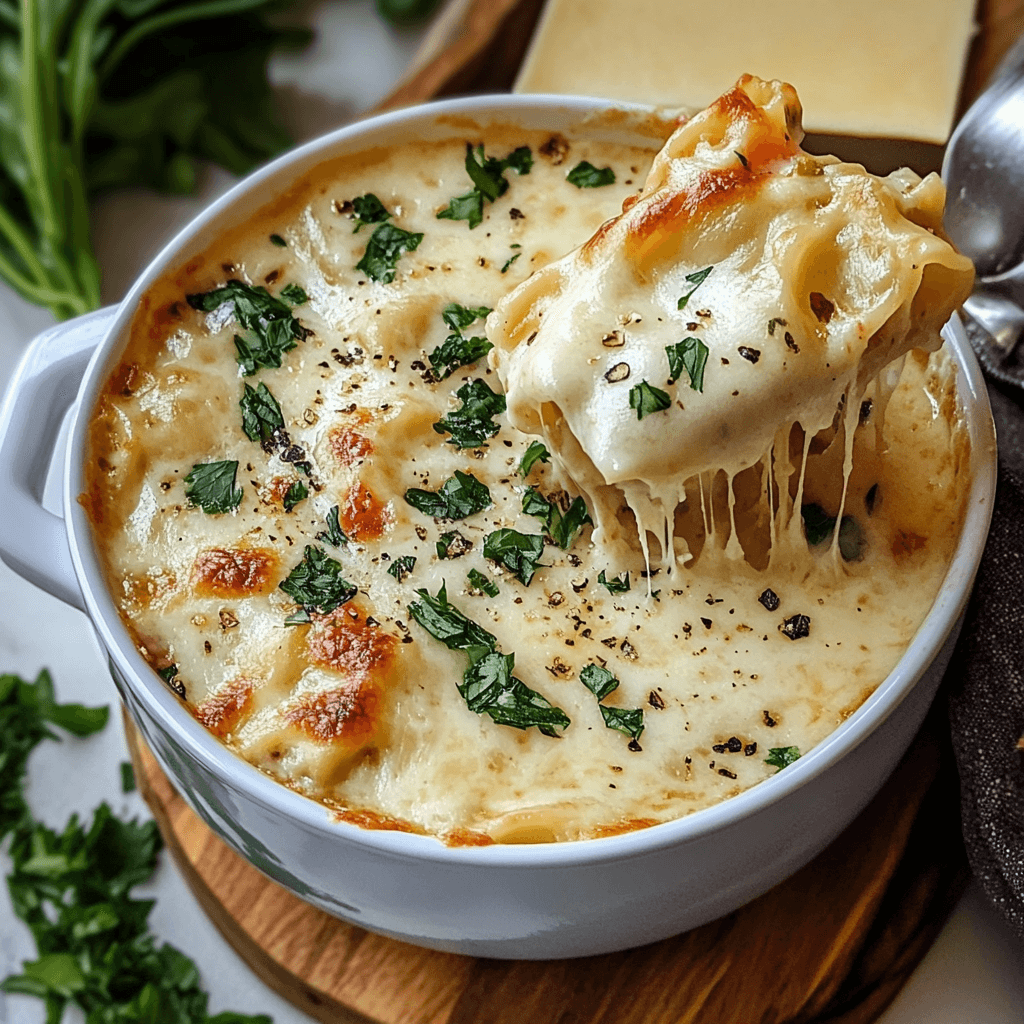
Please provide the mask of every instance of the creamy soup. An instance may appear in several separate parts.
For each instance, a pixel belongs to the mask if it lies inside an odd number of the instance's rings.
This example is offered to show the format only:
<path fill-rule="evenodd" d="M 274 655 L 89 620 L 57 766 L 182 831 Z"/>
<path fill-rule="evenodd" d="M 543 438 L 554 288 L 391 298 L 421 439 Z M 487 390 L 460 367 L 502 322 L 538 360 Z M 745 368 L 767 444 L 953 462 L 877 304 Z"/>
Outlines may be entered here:
<path fill-rule="evenodd" d="M 970 284 L 970 267 L 941 237 L 941 184 L 903 172 L 884 180 L 799 150 L 799 104 L 780 85 L 743 84 L 672 138 L 665 150 L 600 143 L 586 128 L 565 136 L 491 124 L 453 123 L 450 139 L 332 159 L 148 291 L 124 351 L 93 413 L 87 492 L 82 496 L 122 619 L 144 657 L 204 726 L 257 768 L 362 826 L 428 832 L 451 844 L 552 841 L 611 835 L 680 817 L 734 795 L 787 767 L 854 713 L 897 662 L 931 605 L 958 537 L 971 460 L 951 365 L 936 332 Z M 656 240 L 635 255 L 638 223 Z"/>

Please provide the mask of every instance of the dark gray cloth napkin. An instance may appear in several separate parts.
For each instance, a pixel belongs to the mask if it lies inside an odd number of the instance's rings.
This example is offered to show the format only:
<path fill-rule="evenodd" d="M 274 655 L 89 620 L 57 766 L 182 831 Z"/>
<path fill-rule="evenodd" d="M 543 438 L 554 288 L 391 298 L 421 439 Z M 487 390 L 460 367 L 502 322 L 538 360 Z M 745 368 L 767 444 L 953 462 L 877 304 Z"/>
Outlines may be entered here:
<path fill-rule="evenodd" d="M 1024 391 L 1007 389 L 990 379 L 989 388 L 997 430 L 999 453 L 999 480 L 990 534 L 967 613 L 961 637 L 946 677 L 953 744 L 960 777 L 963 834 L 971 866 L 983 889 L 1017 934 L 1024 939 L 1024 750 L 1018 745 L 1024 735 Z"/>

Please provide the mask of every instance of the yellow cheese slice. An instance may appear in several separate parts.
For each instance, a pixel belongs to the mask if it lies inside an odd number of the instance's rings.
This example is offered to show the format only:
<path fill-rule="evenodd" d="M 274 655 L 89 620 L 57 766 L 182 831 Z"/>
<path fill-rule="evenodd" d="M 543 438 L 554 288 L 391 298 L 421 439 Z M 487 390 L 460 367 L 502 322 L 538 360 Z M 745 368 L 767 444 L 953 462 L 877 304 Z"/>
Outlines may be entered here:
<path fill-rule="evenodd" d="M 974 25 L 975 0 L 729 0 L 549 0 L 514 89 L 530 93 L 558 92 L 593 95 L 661 105 L 703 108 L 744 73 L 792 82 L 809 112 L 804 124 L 807 131 L 944 143 L 952 127 L 960 84 Z"/>

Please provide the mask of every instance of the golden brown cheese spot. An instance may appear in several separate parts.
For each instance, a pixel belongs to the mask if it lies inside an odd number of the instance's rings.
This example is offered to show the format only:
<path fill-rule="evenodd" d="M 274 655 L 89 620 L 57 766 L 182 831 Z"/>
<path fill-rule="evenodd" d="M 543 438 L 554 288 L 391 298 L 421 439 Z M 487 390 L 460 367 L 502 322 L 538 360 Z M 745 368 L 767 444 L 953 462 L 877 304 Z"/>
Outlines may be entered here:
<path fill-rule="evenodd" d="M 254 688 L 253 682 L 245 678 L 239 678 L 231 682 L 196 706 L 192 712 L 195 718 L 212 733 L 222 739 L 226 738 L 237 726 L 250 705 Z"/>
<path fill-rule="evenodd" d="M 192 587 L 201 596 L 244 597 L 267 592 L 270 588 L 272 571 L 276 562 L 276 556 L 271 552 L 258 549 L 212 549 L 200 553 L 194 563 L 192 573 Z"/>
<path fill-rule="evenodd" d="M 495 840 L 486 834 L 465 828 L 446 833 L 443 837 L 444 843 L 451 847 L 461 847 L 494 845 Z"/>
<path fill-rule="evenodd" d="M 616 823 L 597 826 L 590 833 L 591 837 L 598 838 L 623 834 L 647 828 L 660 823 L 657 819 L 649 818 L 632 818 Z"/>
<path fill-rule="evenodd" d="M 367 437 L 348 427 L 331 429 L 328 440 L 331 452 L 340 464 L 344 466 L 351 466 L 371 455 L 375 449 L 372 441 Z"/>
<path fill-rule="evenodd" d="M 284 499 L 291 487 L 295 483 L 295 479 L 278 476 L 274 476 L 260 491 L 260 497 L 263 504 L 278 505 L 283 504 Z"/>
<path fill-rule="evenodd" d="M 127 398 L 132 396 L 140 376 L 139 366 L 134 362 L 120 363 L 109 379 L 105 391 L 110 394 Z"/>
<path fill-rule="evenodd" d="M 347 491 L 340 512 L 340 517 L 344 530 L 351 538 L 361 541 L 377 539 L 382 536 L 395 520 L 390 504 L 381 502 L 360 480 Z"/>
<path fill-rule="evenodd" d="M 899 562 L 905 560 L 915 552 L 924 548 L 927 542 L 926 538 L 912 532 L 900 529 L 896 533 L 892 543 L 892 552 L 895 559 Z"/>
<path fill-rule="evenodd" d="M 282 710 L 282 718 L 295 726 L 314 740 L 321 743 L 343 742 L 347 746 L 357 748 L 366 744 L 375 737 L 381 718 L 381 693 L 373 682 L 351 681 L 332 689 L 299 697 L 294 704 Z"/>
<path fill-rule="evenodd" d="M 415 833 L 421 831 L 407 821 L 397 818 L 367 810 L 350 810 L 338 811 L 335 815 L 336 820 L 346 822 L 365 829 L 376 830 L 396 831 L 410 833 Z"/>
<path fill-rule="evenodd" d="M 307 657 L 311 663 L 360 679 L 386 680 L 394 660 L 397 648 L 396 638 L 382 630 L 352 607 L 342 607 L 326 616 L 316 616 L 306 638 Z"/>

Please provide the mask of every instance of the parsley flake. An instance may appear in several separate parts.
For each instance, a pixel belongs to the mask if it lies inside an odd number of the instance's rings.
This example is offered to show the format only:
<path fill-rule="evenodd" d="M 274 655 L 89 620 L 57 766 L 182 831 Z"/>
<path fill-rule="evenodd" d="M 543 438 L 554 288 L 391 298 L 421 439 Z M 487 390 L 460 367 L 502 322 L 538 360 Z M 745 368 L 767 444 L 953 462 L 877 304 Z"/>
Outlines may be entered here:
<path fill-rule="evenodd" d="M 244 392 L 239 404 L 242 412 L 242 430 L 251 441 L 267 442 L 272 439 L 276 431 L 284 427 L 284 421 L 280 406 L 263 381 L 254 389 L 248 384 L 244 384 Z"/>
<path fill-rule="evenodd" d="M 271 243 L 278 247 L 287 247 L 287 241 L 279 234 L 274 233 L 269 236 Z"/>
<path fill-rule="evenodd" d="M 335 505 L 329 511 L 327 517 L 328 526 L 326 530 L 318 532 L 315 536 L 315 540 L 322 540 L 334 546 L 339 547 L 348 544 L 349 540 L 340 525 L 339 506 Z"/>
<path fill-rule="evenodd" d="M 390 213 L 376 195 L 369 193 L 352 200 L 352 205 L 357 223 L 352 233 L 357 233 L 362 226 L 383 223 L 392 217 Z"/>
<path fill-rule="evenodd" d="M 607 669 L 592 662 L 582 669 L 579 676 L 580 680 L 597 698 L 602 716 L 607 728 L 618 730 L 630 736 L 634 743 L 638 740 L 644 729 L 644 713 L 642 709 L 628 709 L 606 706 L 599 703 L 619 687 L 619 680 Z M 629 749 L 640 749 L 631 744 Z"/>
<path fill-rule="evenodd" d="M 685 370 L 689 380 L 691 389 L 699 392 L 703 392 L 705 368 L 709 353 L 708 347 L 699 338 L 688 337 L 665 348 L 669 363 L 670 383 L 679 380 Z"/>
<path fill-rule="evenodd" d="M 471 474 L 456 470 L 453 476 L 446 480 L 437 492 L 415 488 L 408 489 L 404 496 L 406 502 L 423 513 L 436 518 L 453 519 L 462 519 L 488 508 L 492 503 L 490 492 L 486 485 L 481 482 Z"/>
<path fill-rule="evenodd" d="M 550 454 L 545 445 L 539 441 L 533 441 L 526 450 L 519 464 L 519 475 L 524 478 L 528 475 L 536 462 L 547 463 L 550 461 Z"/>
<path fill-rule="evenodd" d="M 713 270 L 713 266 L 709 266 L 701 270 L 685 276 L 685 280 L 692 285 L 689 291 L 679 298 L 676 309 L 681 310 L 685 308 L 688 301 L 697 289 L 706 279 Z"/>
<path fill-rule="evenodd" d="M 566 550 L 571 547 L 583 526 L 593 523 L 582 497 L 576 497 L 564 514 L 555 502 L 544 498 L 536 489 L 531 487 L 524 493 L 522 508 L 525 513 L 540 519 L 545 525 L 550 536 L 561 549 Z"/>
<path fill-rule="evenodd" d="M 448 433 L 452 435 L 448 442 L 459 448 L 472 448 L 485 446 L 486 439 L 498 433 L 500 426 L 491 418 L 504 412 L 506 407 L 506 401 L 503 394 L 493 392 L 482 378 L 475 378 L 458 389 L 455 396 L 463 402 L 460 407 L 432 425 L 438 434 Z"/>
<path fill-rule="evenodd" d="M 208 514 L 222 514 L 237 508 L 241 501 L 243 494 L 242 488 L 234 486 L 238 465 L 238 461 L 222 461 L 220 462 L 193 465 L 185 480 L 185 495 L 192 507 L 199 507 Z"/>
<path fill-rule="evenodd" d="M 398 260 L 403 253 L 414 251 L 423 239 L 423 233 L 411 233 L 388 223 L 382 223 L 376 227 L 370 237 L 364 255 L 356 265 L 356 269 L 365 272 L 372 280 L 390 284 L 394 279 Z"/>
<path fill-rule="evenodd" d="M 295 307 L 309 302 L 308 296 L 304 289 L 296 283 L 290 283 L 283 288 L 280 293 L 280 297 Z"/>
<path fill-rule="evenodd" d="M 285 511 L 290 512 L 302 501 L 308 497 L 308 489 L 302 480 L 296 480 L 290 486 L 283 499 L 283 504 Z"/>
<path fill-rule="evenodd" d="M 471 230 L 482 222 L 484 199 L 493 202 L 507 191 L 509 184 L 503 173 L 510 168 L 520 175 L 529 174 L 532 167 L 532 153 L 528 146 L 519 147 L 502 160 L 486 156 L 482 145 L 474 147 L 468 142 L 466 148 L 465 168 L 474 186 L 472 191 L 452 199 L 446 208 L 437 213 L 437 219 L 467 220 Z"/>
<path fill-rule="evenodd" d="M 413 570 L 417 560 L 416 556 L 407 555 L 395 558 L 387 569 L 387 573 L 402 583 Z"/>
<path fill-rule="evenodd" d="M 474 568 L 469 571 L 467 575 L 467 581 L 474 590 L 481 592 L 491 597 L 497 596 L 500 591 L 498 585 L 492 581 L 482 572 Z"/>
<path fill-rule="evenodd" d="M 485 337 L 464 337 L 461 330 L 491 312 L 489 307 L 468 308 L 452 302 L 443 310 L 442 317 L 453 332 L 428 355 L 434 375 L 440 380 L 447 378 L 458 368 L 473 364 L 494 347 Z"/>
<path fill-rule="evenodd" d="M 509 528 L 503 528 L 489 534 L 485 539 L 483 553 L 485 557 L 501 565 L 512 573 L 525 585 L 529 585 L 537 568 L 541 567 L 538 561 L 542 554 L 544 545 L 544 537 L 537 535 L 526 535 Z"/>
<path fill-rule="evenodd" d="M 768 752 L 769 756 L 765 759 L 766 763 L 781 770 L 793 763 L 801 756 L 798 746 L 787 746 L 789 747 L 770 748 Z"/>
<path fill-rule="evenodd" d="M 355 596 L 357 588 L 342 577 L 342 568 L 339 562 L 329 556 L 322 549 L 312 545 L 306 545 L 302 561 L 293 569 L 287 578 L 279 584 L 279 588 L 290 597 L 308 613 L 314 612 L 322 615 L 326 615 Z"/>
<path fill-rule="evenodd" d="M 617 577 L 610 580 L 606 577 L 606 573 L 603 569 L 598 576 L 598 583 L 606 588 L 610 594 L 629 592 L 631 588 L 628 570 Z"/>
<path fill-rule="evenodd" d="M 566 180 L 578 188 L 593 188 L 606 186 L 614 183 L 616 179 L 614 172 L 610 166 L 599 169 L 587 161 L 581 161 L 566 175 Z"/>
<path fill-rule="evenodd" d="M 460 331 L 464 328 L 469 326 L 477 320 L 486 317 L 492 310 L 488 307 L 467 307 L 457 303 L 449 303 L 442 312 L 442 318 L 447 326 L 454 331 Z"/>
<path fill-rule="evenodd" d="M 629 407 L 637 411 L 637 419 L 641 420 L 647 415 L 668 409 L 671 405 L 671 398 L 667 393 L 651 385 L 644 379 L 640 384 L 633 386 L 629 392 Z"/>
<path fill-rule="evenodd" d="M 618 688 L 619 682 L 609 670 L 596 664 L 590 663 L 582 669 L 579 676 L 580 680 L 596 697 L 599 702 Z"/>

